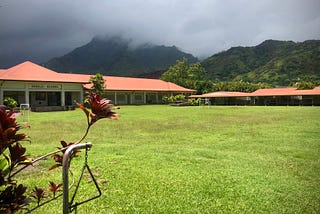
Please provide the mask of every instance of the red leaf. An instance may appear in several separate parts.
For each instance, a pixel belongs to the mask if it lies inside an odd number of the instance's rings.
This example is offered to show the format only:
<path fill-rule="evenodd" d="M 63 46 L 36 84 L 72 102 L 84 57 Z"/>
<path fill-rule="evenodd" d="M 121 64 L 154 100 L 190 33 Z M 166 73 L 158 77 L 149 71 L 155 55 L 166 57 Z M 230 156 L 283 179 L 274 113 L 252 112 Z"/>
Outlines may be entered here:
<path fill-rule="evenodd" d="M 62 164 L 56 164 L 54 165 L 53 165 L 47 170 L 50 171 L 58 167 L 62 166 Z"/>

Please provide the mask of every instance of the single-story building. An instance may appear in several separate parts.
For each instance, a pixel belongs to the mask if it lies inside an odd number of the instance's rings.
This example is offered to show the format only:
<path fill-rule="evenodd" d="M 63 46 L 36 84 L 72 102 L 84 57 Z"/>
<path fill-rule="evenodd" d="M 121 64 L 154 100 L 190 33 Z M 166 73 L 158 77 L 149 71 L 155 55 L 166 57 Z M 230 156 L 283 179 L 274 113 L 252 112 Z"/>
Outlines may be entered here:
<path fill-rule="evenodd" d="M 191 98 L 200 98 L 205 99 L 207 104 L 214 105 L 249 105 L 251 100 L 249 93 L 239 92 L 238 92 L 218 91 L 217 92 L 213 92 L 200 95 L 192 95 L 188 97 Z"/>
<path fill-rule="evenodd" d="M 0 69 L 0 104 L 3 104 L 4 97 L 11 97 L 15 99 L 19 105 L 30 106 L 35 111 L 58 110 L 62 110 L 74 105 L 74 100 L 82 102 L 85 90 L 92 88 L 89 82 L 91 75 L 79 74 L 59 73 L 28 61 L 7 69 Z M 161 103 L 164 95 L 169 96 L 179 94 L 191 95 L 194 90 L 184 88 L 175 84 L 155 79 L 131 78 L 124 77 L 104 76 L 106 81 L 105 96 L 114 101 L 115 104 L 136 104 Z"/>
<path fill-rule="evenodd" d="M 174 95 L 181 94 L 189 95 L 195 92 L 195 90 L 187 89 L 173 83 L 164 81 L 157 79 L 134 78 L 128 77 L 104 76 L 106 83 L 106 91 L 103 97 L 107 97 L 119 105 L 128 104 L 157 104 L 162 103 L 162 96 L 170 96 Z M 92 84 L 85 84 L 84 87 L 87 91 L 91 88 Z"/>
<path fill-rule="evenodd" d="M 301 105 L 312 106 L 310 105 L 319 106 L 320 104 L 320 87 L 315 87 L 314 89 L 306 90 L 299 90 L 296 88 L 280 88 L 260 89 L 251 93 L 250 97 L 251 96 L 253 100 L 253 104 L 260 105 Z"/>
<path fill-rule="evenodd" d="M 188 98 L 200 98 L 205 99 L 212 105 L 309 105 L 320 106 L 320 87 L 315 87 L 314 89 L 306 90 L 299 90 L 296 88 L 277 88 L 259 89 L 251 93 L 235 92 L 225 92 L 221 91 L 217 92 L 213 92 L 200 95 L 192 95 Z"/>

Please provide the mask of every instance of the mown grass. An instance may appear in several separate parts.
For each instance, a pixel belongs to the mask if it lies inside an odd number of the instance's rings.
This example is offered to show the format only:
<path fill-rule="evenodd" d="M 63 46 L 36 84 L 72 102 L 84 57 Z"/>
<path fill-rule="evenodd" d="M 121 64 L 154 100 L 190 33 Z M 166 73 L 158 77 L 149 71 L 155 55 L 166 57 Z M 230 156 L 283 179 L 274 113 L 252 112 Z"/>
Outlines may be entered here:
<path fill-rule="evenodd" d="M 100 120 L 92 128 L 86 140 L 92 142 L 93 146 L 89 153 L 89 166 L 95 174 L 103 193 L 100 198 L 82 205 L 78 209 L 78 213 L 320 213 L 320 207 L 320 119 L 320 109 L 316 107 L 237 107 L 233 106 L 189 107 L 156 106 L 124 106 L 118 111 L 121 115 L 118 121 Z M 31 137 L 32 143 L 26 146 L 30 155 L 40 155 L 53 150 L 60 140 L 70 142 L 79 140 L 86 129 L 85 114 L 79 110 L 74 111 L 43 113 L 31 113 L 30 118 L 31 129 L 23 129 Z M 61 177 L 60 169 L 48 173 L 45 167 L 53 163 L 45 160 L 36 170 L 29 171 L 19 176 L 32 188 L 36 185 L 47 185 L 48 179 L 58 182 Z M 85 199 L 96 194 L 94 186 L 87 174 L 81 185 L 80 191 L 77 195 L 77 200 Z M 56 213 L 62 211 L 62 198 L 39 209 L 34 213 Z M 76 177 L 84 164 L 83 151 L 81 156 L 71 163 Z"/>

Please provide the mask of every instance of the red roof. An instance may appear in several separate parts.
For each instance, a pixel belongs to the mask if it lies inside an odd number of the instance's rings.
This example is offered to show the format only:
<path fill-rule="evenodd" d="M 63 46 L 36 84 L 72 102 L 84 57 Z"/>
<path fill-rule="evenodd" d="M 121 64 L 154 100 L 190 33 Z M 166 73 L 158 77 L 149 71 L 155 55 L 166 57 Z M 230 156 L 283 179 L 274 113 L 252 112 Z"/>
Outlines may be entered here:
<path fill-rule="evenodd" d="M 28 61 L 6 70 L 0 70 L 0 80 L 25 81 L 53 82 L 64 82 L 83 83 L 87 83 L 83 86 L 88 89 L 91 88 L 91 84 L 88 84 L 91 76 L 94 75 L 78 74 L 58 73 L 49 69 L 43 67 Z M 194 92 L 195 90 L 188 89 L 175 84 L 170 82 L 166 82 L 158 79 L 130 78 L 126 77 L 104 76 L 104 78 L 106 81 L 106 90 L 114 90 L 133 91 L 131 90 L 140 91 L 153 91 L 176 92 Z"/>
<path fill-rule="evenodd" d="M 213 92 L 200 95 L 191 95 L 190 98 L 207 98 L 224 97 L 246 97 L 250 96 L 250 93 L 238 92 L 231 92 L 220 91 L 216 92 Z"/>
<path fill-rule="evenodd" d="M 158 79 L 133 78 L 127 77 L 126 77 L 105 76 L 104 78 L 106 81 L 106 90 L 110 90 L 119 91 L 119 90 L 126 91 L 132 90 L 137 91 L 154 91 L 175 92 L 194 92 L 195 90 L 188 89 L 175 84 L 170 82 L 166 82 Z M 92 85 L 91 84 L 88 84 L 84 85 L 85 88 L 90 89 Z"/>
<path fill-rule="evenodd" d="M 320 95 L 320 87 L 315 87 L 314 89 L 306 90 L 297 90 L 293 92 L 293 95 L 298 95 L 296 96 L 303 95 Z"/>
<path fill-rule="evenodd" d="M 25 62 L 17 65 L 6 70 L 4 70 L 0 71 L 0 79 L 3 80 L 24 81 L 30 81 L 51 82 L 63 82 L 84 83 L 88 83 L 89 79 L 85 80 L 85 79 L 76 78 L 75 76 L 62 74 L 43 67 L 28 61 Z"/>
<path fill-rule="evenodd" d="M 279 88 L 263 89 L 259 89 L 256 91 L 251 93 L 251 96 L 293 96 L 312 95 L 320 95 L 320 87 L 315 87 L 314 89 L 306 90 L 299 90 L 296 88 Z"/>
<path fill-rule="evenodd" d="M 250 93 L 236 92 L 225 92 L 221 91 L 215 92 L 199 95 L 192 95 L 188 97 L 193 98 L 204 98 L 225 97 L 246 97 L 273 96 L 293 96 L 314 95 L 320 95 L 320 87 L 315 87 L 314 89 L 306 90 L 299 90 L 295 88 L 275 88 L 263 89 L 259 89 L 254 92 Z"/>
<path fill-rule="evenodd" d="M 251 93 L 251 96 L 282 96 L 291 95 L 292 92 L 297 90 L 295 89 L 297 88 L 269 88 L 267 89 L 259 89 L 254 92 Z"/>

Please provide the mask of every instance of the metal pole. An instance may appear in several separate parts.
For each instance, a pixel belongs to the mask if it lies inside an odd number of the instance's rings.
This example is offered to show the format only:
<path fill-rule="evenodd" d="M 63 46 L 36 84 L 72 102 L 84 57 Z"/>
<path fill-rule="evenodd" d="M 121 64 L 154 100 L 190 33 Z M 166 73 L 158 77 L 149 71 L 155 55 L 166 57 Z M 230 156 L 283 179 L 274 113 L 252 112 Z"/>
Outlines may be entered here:
<path fill-rule="evenodd" d="M 69 168 L 70 158 L 74 150 L 79 149 L 91 148 L 92 147 L 92 143 L 88 142 L 89 143 L 81 144 L 75 144 L 70 146 L 65 152 L 63 156 L 62 166 L 62 170 L 63 188 L 63 214 L 68 214 L 70 210 L 69 197 L 69 193 L 68 174 Z"/>

